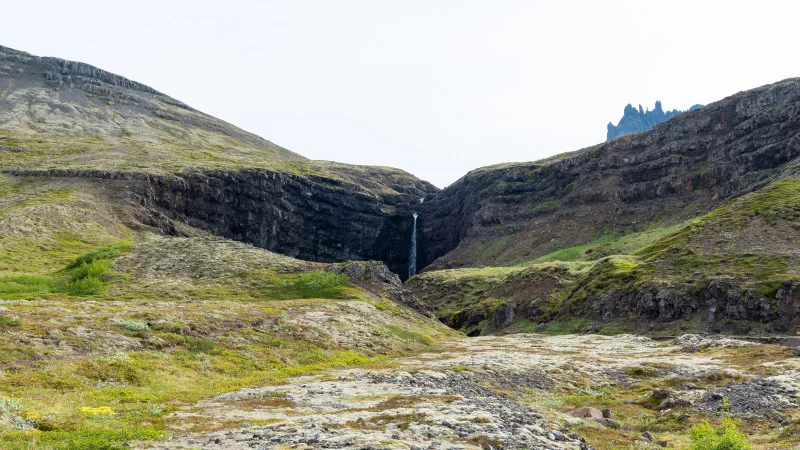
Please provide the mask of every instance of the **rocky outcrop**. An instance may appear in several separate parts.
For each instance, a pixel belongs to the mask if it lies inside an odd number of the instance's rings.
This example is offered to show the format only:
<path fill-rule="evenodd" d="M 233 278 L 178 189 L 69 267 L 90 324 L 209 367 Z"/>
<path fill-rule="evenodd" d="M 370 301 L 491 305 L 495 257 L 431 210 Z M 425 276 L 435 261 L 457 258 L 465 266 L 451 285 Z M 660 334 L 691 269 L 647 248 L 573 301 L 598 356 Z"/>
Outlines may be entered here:
<path fill-rule="evenodd" d="M 166 216 L 219 235 L 297 258 L 323 262 L 335 262 L 351 260 L 377 260 L 385 262 L 393 272 L 403 274 L 408 264 L 408 249 L 413 219 L 410 206 L 428 193 L 422 191 L 393 198 L 377 198 L 348 183 L 334 179 L 266 171 L 242 171 L 238 172 L 198 172 L 172 178 L 155 178 L 138 193 L 140 203 L 163 212 Z"/>
<path fill-rule="evenodd" d="M 649 130 L 655 126 L 672 118 L 683 112 L 676 109 L 664 112 L 660 101 L 656 101 L 654 110 L 644 110 L 640 104 L 638 110 L 630 104 L 626 105 L 623 116 L 615 127 L 612 122 L 607 125 L 607 142 L 625 135 L 637 132 Z M 702 108 L 704 105 L 695 104 L 688 111 L 693 111 Z"/>
<path fill-rule="evenodd" d="M 753 331 L 754 324 L 767 324 L 770 331 L 780 333 L 800 328 L 800 288 L 792 282 L 784 282 L 773 298 L 760 295 L 752 291 L 743 289 L 729 280 L 713 280 L 698 290 L 677 285 L 670 286 L 646 285 L 632 290 L 622 289 L 605 294 L 602 298 L 567 307 L 558 314 L 563 317 L 577 315 L 591 318 L 602 323 L 627 319 L 638 320 L 645 327 L 652 327 L 658 324 L 695 317 L 700 318 L 700 326 L 707 331 L 746 334 Z"/>
<path fill-rule="evenodd" d="M 414 294 L 402 285 L 399 275 L 391 271 L 385 264 L 375 261 L 350 261 L 329 266 L 326 270 L 334 273 L 346 275 L 351 281 L 376 294 L 380 297 L 388 297 L 396 302 L 407 306 L 428 317 L 433 317 L 427 306 L 418 300 Z"/>
<path fill-rule="evenodd" d="M 779 178 L 796 172 L 795 163 L 800 153 L 800 79 L 791 79 L 735 95 L 697 110 L 681 114 L 649 131 L 630 135 L 572 153 L 538 162 L 508 164 L 475 170 L 421 205 L 422 226 L 421 233 L 428 245 L 420 254 L 420 266 L 434 269 L 488 265 L 510 265 L 535 258 L 556 249 L 588 242 L 607 232 L 622 233 L 641 229 L 657 219 L 683 220 L 711 210 L 727 199 L 747 193 Z"/>

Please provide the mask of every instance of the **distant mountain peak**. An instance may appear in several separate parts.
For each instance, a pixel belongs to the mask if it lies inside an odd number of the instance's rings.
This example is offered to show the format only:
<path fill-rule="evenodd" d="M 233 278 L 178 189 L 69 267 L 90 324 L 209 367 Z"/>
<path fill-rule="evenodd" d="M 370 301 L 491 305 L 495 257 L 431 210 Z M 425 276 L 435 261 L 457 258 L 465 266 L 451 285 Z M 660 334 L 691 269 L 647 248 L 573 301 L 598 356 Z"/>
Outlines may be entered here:
<path fill-rule="evenodd" d="M 630 102 L 624 109 L 623 116 L 616 126 L 610 121 L 607 126 L 607 140 L 609 141 L 631 133 L 648 130 L 657 125 L 685 111 L 675 110 L 664 112 L 661 101 L 656 99 L 654 110 L 644 109 L 641 104 L 636 109 Z M 697 104 L 688 109 L 690 111 L 695 110 L 704 106 Z"/>

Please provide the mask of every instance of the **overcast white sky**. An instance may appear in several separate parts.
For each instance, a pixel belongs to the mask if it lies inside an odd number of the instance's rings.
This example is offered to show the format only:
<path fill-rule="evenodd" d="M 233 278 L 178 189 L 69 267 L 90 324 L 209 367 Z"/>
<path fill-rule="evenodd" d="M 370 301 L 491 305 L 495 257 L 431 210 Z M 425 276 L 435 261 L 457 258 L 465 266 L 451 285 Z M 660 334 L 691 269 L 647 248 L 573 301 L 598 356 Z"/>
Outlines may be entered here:
<path fill-rule="evenodd" d="M 666 109 L 684 109 L 696 103 L 709 103 L 739 91 L 800 75 L 799 1 L 647 1 L 371 0 L 199 1 L 39 1 L 3 3 L 0 44 L 44 56 L 56 56 L 89 63 L 144 83 L 200 109 L 311 158 L 400 167 L 443 188 L 474 168 L 501 162 L 534 160 L 604 141 L 607 122 L 618 120 L 626 103 L 651 107 L 658 98 Z"/>

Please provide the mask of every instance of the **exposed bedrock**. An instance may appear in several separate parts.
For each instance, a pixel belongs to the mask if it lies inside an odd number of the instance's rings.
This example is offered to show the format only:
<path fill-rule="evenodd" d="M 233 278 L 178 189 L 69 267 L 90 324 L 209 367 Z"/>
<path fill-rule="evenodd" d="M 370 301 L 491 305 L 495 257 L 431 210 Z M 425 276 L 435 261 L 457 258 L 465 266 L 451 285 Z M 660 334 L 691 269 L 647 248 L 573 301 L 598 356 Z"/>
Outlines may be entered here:
<path fill-rule="evenodd" d="M 360 191 L 357 186 L 329 178 L 304 176 L 260 170 L 233 172 L 201 172 L 166 178 L 156 178 L 142 186 L 139 199 L 145 205 L 159 210 L 169 217 L 213 233 L 297 258 L 325 262 L 356 260 L 382 260 L 393 272 L 402 275 L 407 272 L 409 243 L 413 226 L 412 208 L 418 199 L 431 193 L 414 190 L 410 193 L 390 195 L 380 198 Z M 425 242 L 420 238 L 421 249 Z"/>

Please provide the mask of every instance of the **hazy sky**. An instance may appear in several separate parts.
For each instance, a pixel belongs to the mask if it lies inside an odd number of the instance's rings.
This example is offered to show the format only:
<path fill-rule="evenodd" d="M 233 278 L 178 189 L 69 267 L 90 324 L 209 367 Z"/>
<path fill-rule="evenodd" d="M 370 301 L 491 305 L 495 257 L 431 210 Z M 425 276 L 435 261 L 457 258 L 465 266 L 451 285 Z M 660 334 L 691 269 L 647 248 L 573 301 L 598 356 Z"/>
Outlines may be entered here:
<path fill-rule="evenodd" d="M 684 109 L 696 103 L 709 103 L 739 91 L 800 75 L 798 8 L 795 1 L 521 1 L 422 0 L 148 1 L 41 1 L 3 3 L 0 44 L 44 56 L 56 56 L 89 63 L 144 83 L 200 109 L 308 157 L 353 163 L 398 166 L 443 188 L 473 168 L 501 162 L 534 160 L 604 141 L 607 122 L 618 120 L 626 103 L 651 107 L 658 98 L 666 109 Z"/>

